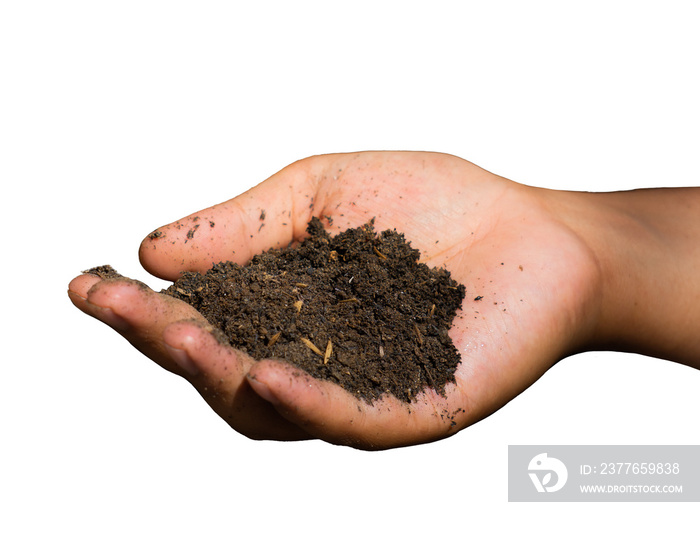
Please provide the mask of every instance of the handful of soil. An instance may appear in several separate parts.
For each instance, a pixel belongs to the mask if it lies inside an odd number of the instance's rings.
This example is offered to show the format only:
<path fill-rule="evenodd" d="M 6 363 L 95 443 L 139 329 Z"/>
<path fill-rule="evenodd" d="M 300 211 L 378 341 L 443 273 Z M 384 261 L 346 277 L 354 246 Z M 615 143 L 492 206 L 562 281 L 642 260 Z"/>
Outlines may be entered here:
<path fill-rule="evenodd" d="M 465 295 L 465 288 L 452 280 L 448 271 L 429 267 L 419 262 L 419 251 L 412 248 L 402 234 L 388 229 L 377 236 L 372 222 L 331 237 L 315 217 L 308 225 L 309 236 L 295 248 L 273 249 L 256 256 L 245 267 L 227 261 L 217 264 L 204 274 L 186 272 L 164 292 L 193 306 L 214 326 L 220 329 L 233 346 L 246 352 L 256 359 L 275 358 L 287 361 L 305 370 L 314 377 L 335 382 L 357 397 L 371 403 L 387 392 L 408 403 L 428 386 L 443 395 L 445 384 L 452 382 L 460 357 L 448 334 L 451 323 Z"/>

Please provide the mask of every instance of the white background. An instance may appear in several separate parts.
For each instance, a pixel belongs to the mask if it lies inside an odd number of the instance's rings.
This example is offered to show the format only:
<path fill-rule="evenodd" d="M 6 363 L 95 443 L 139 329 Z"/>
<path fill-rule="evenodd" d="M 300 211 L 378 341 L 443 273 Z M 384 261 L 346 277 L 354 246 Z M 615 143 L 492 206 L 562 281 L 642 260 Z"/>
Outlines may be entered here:
<path fill-rule="evenodd" d="M 429 150 L 453 153 L 507 178 L 541 187 L 596 191 L 700 184 L 700 42 L 695 2 L 546 1 L 410 2 L 4 1 L 0 10 L 0 180 L 4 201 L 2 211 L 3 364 L 0 393 L 0 555 L 4 558 L 120 558 L 303 557 L 307 558 L 532 557 L 689 557 L 697 552 L 698 504 L 511 504 L 507 502 L 507 445 L 512 444 L 698 444 L 700 374 L 689 368 L 640 356 L 593 353 L 564 360 L 521 396 L 484 421 L 443 442 L 379 453 L 367 453 L 316 442 L 297 443 L 251 442 L 228 428 L 186 383 L 149 362 L 106 327 L 74 309 L 66 296 L 67 283 L 82 269 L 106 263 L 159 289 L 166 284 L 145 274 L 136 257 L 139 241 L 154 228 L 240 193 L 294 160 L 317 153 L 374 149 Z"/>

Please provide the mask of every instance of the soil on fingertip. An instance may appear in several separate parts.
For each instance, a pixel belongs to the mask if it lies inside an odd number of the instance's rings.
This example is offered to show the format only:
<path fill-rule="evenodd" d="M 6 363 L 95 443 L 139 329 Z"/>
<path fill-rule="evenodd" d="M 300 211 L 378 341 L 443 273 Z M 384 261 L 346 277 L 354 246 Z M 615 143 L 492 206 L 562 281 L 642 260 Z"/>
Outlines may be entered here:
<path fill-rule="evenodd" d="M 92 274 L 97 276 L 104 280 L 123 278 L 125 277 L 117 272 L 112 266 L 108 265 L 102 265 L 83 271 L 84 274 Z"/>
<path fill-rule="evenodd" d="M 445 386 L 453 381 L 460 356 L 447 333 L 465 295 L 465 288 L 452 279 L 448 271 L 431 267 L 419 262 L 419 251 L 412 248 L 401 233 L 391 230 L 376 233 L 372 222 L 331 237 L 315 217 L 308 225 L 308 236 L 295 247 L 272 249 L 256 256 L 245 266 L 223 261 L 204 273 L 186 272 L 164 292 L 193 306 L 236 347 L 259 359 L 274 358 L 290 362 L 315 377 L 337 383 L 358 398 L 370 403 L 388 393 L 405 402 L 411 402 L 428 387 L 444 395 Z"/>

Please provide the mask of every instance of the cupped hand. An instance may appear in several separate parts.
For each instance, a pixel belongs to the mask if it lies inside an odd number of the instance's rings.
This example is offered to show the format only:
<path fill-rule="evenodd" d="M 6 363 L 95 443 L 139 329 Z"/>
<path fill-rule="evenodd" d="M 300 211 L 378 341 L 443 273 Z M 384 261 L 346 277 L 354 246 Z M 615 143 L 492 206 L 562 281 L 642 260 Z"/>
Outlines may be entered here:
<path fill-rule="evenodd" d="M 126 278 L 103 279 L 84 273 L 71 282 L 68 294 L 78 308 L 110 325 L 156 363 L 188 379 L 211 406 L 233 428 L 251 438 L 289 440 L 315 438 L 365 449 L 377 449 L 421 443 L 446 437 L 492 413 L 530 385 L 556 361 L 586 345 L 596 313 L 596 293 L 599 283 L 597 263 L 587 247 L 555 209 L 560 208 L 554 191 L 526 187 L 490 173 L 460 158 L 443 154 L 408 152 L 368 152 L 311 157 L 289 166 L 256 187 L 231 200 L 191 215 L 151 233 L 140 246 L 140 261 L 149 272 L 172 281 L 184 271 L 205 271 L 215 263 L 229 259 L 244 265 L 254 254 L 301 239 L 312 216 L 321 218 L 332 233 L 364 224 L 374 217 L 377 231 L 392 228 L 402 231 L 427 265 L 446 268 L 466 289 L 466 297 L 449 333 L 462 358 L 444 397 L 428 389 L 409 405 L 389 396 L 369 405 L 332 383 L 315 379 L 292 365 L 273 360 L 258 361 L 220 341 L 202 316 L 189 306 Z"/>

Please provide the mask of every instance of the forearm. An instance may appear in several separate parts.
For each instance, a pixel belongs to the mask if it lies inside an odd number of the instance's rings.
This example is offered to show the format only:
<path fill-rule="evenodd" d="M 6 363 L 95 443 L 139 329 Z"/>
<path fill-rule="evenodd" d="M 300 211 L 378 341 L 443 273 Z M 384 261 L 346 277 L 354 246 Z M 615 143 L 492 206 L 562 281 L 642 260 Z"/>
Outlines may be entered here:
<path fill-rule="evenodd" d="M 553 205 L 561 212 L 567 224 L 590 249 L 599 271 L 599 293 L 590 310 L 596 314 L 588 338 L 588 348 L 629 351 L 668 359 L 700 368 L 700 188 L 678 188 L 674 189 L 650 189 L 609 193 L 552 193 Z"/>

